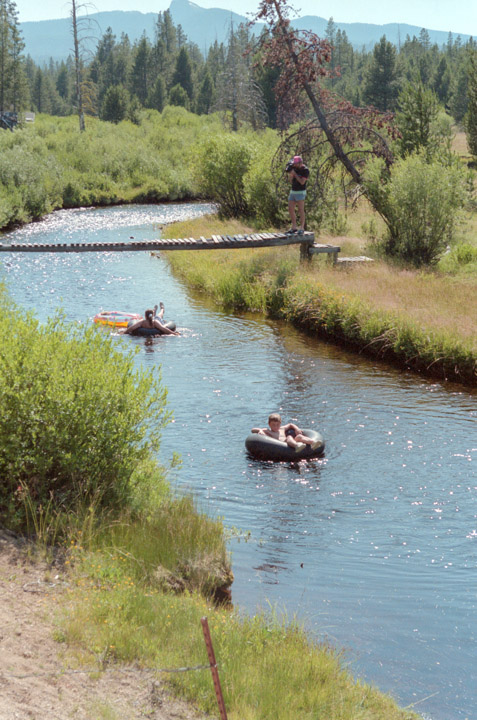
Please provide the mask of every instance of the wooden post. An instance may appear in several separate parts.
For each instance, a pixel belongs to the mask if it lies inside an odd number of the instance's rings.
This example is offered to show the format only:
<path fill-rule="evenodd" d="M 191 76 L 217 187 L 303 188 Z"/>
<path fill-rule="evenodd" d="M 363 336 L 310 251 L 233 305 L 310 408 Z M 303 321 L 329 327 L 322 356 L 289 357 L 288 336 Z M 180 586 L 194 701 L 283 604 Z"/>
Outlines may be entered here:
<path fill-rule="evenodd" d="M 312 254 L 310 252 L 310 248 L 312 243 L 308 242 L 304 242 L 300 244 L 300 262 L 310 262 L 312 258 Z"/>
<path fill-rule="evenodd" d="M 201 618 L 201 622 L 211 670 L 216 696 L 219 708 L 221 720 L 227 720 L 227 715 L 224 701 L 222 693 L 218 671 L 209 628 L 207 617 Z"/>

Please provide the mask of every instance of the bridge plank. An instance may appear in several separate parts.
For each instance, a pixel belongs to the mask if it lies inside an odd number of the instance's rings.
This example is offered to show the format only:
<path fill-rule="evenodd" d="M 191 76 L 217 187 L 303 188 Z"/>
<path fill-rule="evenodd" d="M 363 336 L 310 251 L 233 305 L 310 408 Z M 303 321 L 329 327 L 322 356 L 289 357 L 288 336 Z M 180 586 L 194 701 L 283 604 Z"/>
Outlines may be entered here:
<path fill-rule="evenodd" d="M 338 253 L 341 248 L 329 245 L 314 243 L 314 234 L 309 232 L 302 236 L 263 232 L 259 233 L 239 234 L 233 236 L 227 235 L 214 235 L 210 238 L 184 238 L 176 239 L 164 238 L 153 240 L 148 240 L 107 243 L 60 243 L 56 244 L 24 243 L 0 244 L 0 252 L 96 252 L 141 251 L 185 249 L 206 249 L 222 247 L 240 248 L 278 246 L 291 244 L 311 246 L 307 249 L 310 254 L 317 252 Z"/>

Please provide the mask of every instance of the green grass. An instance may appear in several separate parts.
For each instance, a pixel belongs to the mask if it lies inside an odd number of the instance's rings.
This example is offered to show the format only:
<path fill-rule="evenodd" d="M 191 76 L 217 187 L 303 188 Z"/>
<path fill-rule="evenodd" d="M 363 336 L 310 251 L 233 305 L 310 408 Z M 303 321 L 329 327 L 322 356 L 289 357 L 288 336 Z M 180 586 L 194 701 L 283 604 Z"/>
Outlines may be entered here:
<path fill-rule="evenodd" d="M 153 573 L 138 574 L 138 556 L 144 540 L 142 536 L 132 552 L 117 544 L 88 550 L 79 545 L 72 548 L 71 556 L 74 560 L 68 601 L 57 637 L 69 645 L 67 657 L 71 666 L 101 669 L 111 663 L 135 663 L 142 667 L 162 669 L 208 665 L 200 618 L 207 616 L 219 670 L 228 716 L 232 720 L 264 719 L 285 720 L 326 718 L 330 720 L 409 720 L 417 716 L 398 708 L 392 699 L 360 681 L 356 682 L 343 666 L 341 655 L 326 645 L 312 643 L 298 624 L 273 612 L 246 619 L 233 610 L 213 607 L 203 596 L 193 592 L 164 592 Z M 192 702 L 202 711 L 219 717 L 211 676 L 207 669 L 182 673 L 160 673 L 161 679 L 168 683 L 174 693 Z"/>
<path fill-rule="evenodd" d="M 268 248 L 237 250 L 170 252 L 166 257 L 174 271 L 190 285 L 206 293 L 226 308 L 258 311 L 289 320 L 314 334 L 327 337 L 366 353 L 430 376 L 477 385 L 477 310 L 474 300 L 477 282 L 473 279 L 456 278 L 437 273 L 423 273 L 391 266 L 380 261 L 343 270 L 317 258 L 305 265 L 299 263 L 299 251 L 294 245 L 283 248 Z M 236 225 L 231 229 L 218 219 L 207 218 L 188 223 L 186 230 L 180 222 L 167 232 L 177 237 L 205 235 L 213 222 L 217 234 L 229 234 L 238 232 Z"/>

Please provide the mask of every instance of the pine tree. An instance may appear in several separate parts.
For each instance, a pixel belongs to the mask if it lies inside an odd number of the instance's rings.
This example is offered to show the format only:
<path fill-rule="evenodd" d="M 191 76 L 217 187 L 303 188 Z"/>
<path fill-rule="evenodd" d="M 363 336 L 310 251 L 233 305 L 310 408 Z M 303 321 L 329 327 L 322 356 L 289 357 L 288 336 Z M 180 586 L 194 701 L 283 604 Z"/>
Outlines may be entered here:
<path fill-rule="evenodd" d="M 131 93 L 137 96 L 142 105 L 146 104 L 147 98 L 151 83 L 150 76 L 150 65 L 151 47 L 148 39 L 144 34 L 135 48 L 134 57 L 131 73 L 130 84 Z"/>
<path fill-rule="evenodd" d="M 468 105 L 468 98 L 467 94 L 468 84 L 468 70 L 466 61 L 461 63 L 457 71 L 457 75 L 452 84 L 452 93 L 450 101 L 450 110 L 456 122 L 458 123 L 462 122 L 466 114 Z"/>
<path fill-rule="evenodd" d="M 399 95 L 398 102 L 397 124 L 402 136 L 400 141 L 402 153 L 404 155 L 429 146 L 432 140 L 432 124 L 436 120 L 438 112 L 438 98 L 432 90 L 424 87 L 423 82 L 419 80 L 414 83 L 407 83 Z"/>
<path fill-rule="evenodd" d="M 214 103 L 215 89 L 213 79 L 208 69 L 205 73 L 199 88 L 196 104 L 196 111 L 199 115 L 208 114 Z"/>
<path fill-rule="evenodd" d="M 442 56 L 438 64 L 434 77 L 433 84 L 433 88 L 440 102 L 444 105 L 448 102 L 451 79 L 447 61 L 445 56 Z"/>
<path fill-rule="evenodd" d="M 25 107 L 28 91 L 24 69 L 24 60 L 22 54 L 24 45 L 19 26 L 16 4 L 13 0 L 0 0 L 0 113 L 8 110 L 17 111 Z"/>
<path fill-rule="evenodd" d="M 176 60 L 175 70 L 172 79 L 172 86 L 180 85 L 185 91 L 190 101 L 192 100 L 194 88 L 193 85 L 191 61 L 190 61 L 188 52 L 186 48 L 182 46 Z"/>
<path fill-rule="evenodd" d="M 398 83 L 396 67 L 396 51 L 394 46 L 383 36 L 378 44 L 375 45 L 372 59 L 365 78 L 364 89 L 364 100 L 382 111 L 390 110 L 394 109 L 398 92 Z"/>
<path fill-rule="evenodd" d="M 171 89 L 169 93 L 169 104 L 175 106 L 179 106 L 184 107 L 189 110 L 190 106 L 190 103 L 188 95 L 184 88 L 179 84 L 175 84 Z"/>
<path fill-rule="evenodd" d="M 161 74 L 165 81 L 167 87 L 170 87 L 175 60 L 177 53 L 177 31 L 173 23 L 170 11 L 167 10 L 158 14 L 155 30 L 155 41 L 152 50 L 152 56 L 153 70 L 155 75 Z"/>
<path fill-rule="evenodd" d="M 155 82 L 148 95 L 146 106 L 161 112 L 166 104 L 166 94 L 167 96 L 166 88 L 164 80 L 162 76 L 158 75 Z"/>
<path fill-rule="evenodd" d="M 56 89 L 61 98 L 65 100 L 69 97 L 69 77 L 68 70 L 64 62 L 62 62 L 59 69 L 56 79 Z"/>
<path fill-rule="evenodd" d="M 41 68 L 37 68 L 35 75 L 32 92 L 32 101 L 37 112 L 51 114 L 54 110 L 54 90 L 52 82 L 47 72 L 42 70 Z"/>
<path fill-rule="evenodd" d="M 475 50 L 470 54 L 469 61 L 468 90 L 468 106 L 465 121 L 467 141 L 470 151 L 474 158 L 477 158 L 477 53 Z"/>
<path fill-rule="evenodd" d="M 217 99 L 214 107 L 224 113 L 225 117 L 230 116 L 232 130 L 237 131 L 242 122 L 249 122 L 255 130 L 264 126 L 267 115 L 262 93 L 253 75 L 250 56 L 244 54 L 249 42 L 249 36 L 248 29 L 241 26 L 237 32 L 231 27 L 229 39 L 225 69 L 218 77 L 216 84 Z"/>
<path fill-rule="evenodd" d="M 129 95 L 127 90 L 123 86 L 117 85 L 113 85 L 108 88 L 105 94 L 101 110 L 101 119 L 107 121 L 112 122 L 116 124 L 127 117 L 129 105 Z"/>

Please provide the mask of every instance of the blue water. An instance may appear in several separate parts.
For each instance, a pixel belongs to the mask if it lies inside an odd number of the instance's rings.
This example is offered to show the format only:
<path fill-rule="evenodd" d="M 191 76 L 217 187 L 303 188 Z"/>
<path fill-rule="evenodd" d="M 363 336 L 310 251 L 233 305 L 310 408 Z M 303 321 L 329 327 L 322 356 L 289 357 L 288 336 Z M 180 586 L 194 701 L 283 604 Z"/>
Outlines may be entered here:
<path fill-rule="evenodd" d="M 116 336 L 119 347 L 139 346 L 138 363 L 161 372 L 175 420 L 165 429 L 160 458 L 165 461 L 177 450 L 183 463 L 172 479 L 178 487 L 193 490 L 202 509 L 236 529 L 230 544 L 234 569 L 233 601 L 244 613 L 274 607 L 302 620 L 313 638 L 325 638 L 343 650 L 350 670 L 394 697 L 432 720 L 469 720 L 477 718 L 476 630 L 477 588 L 477 473 L 476 393 L 456 386 L 444 386 L 369 361 L 254 315 L 227 315 L 172 277 L 165 259 L 139 253 L 44 254 L 0 254 L 0 263 L 12 297 L 44 319 L 61 306 L 70 320 L 87 324 L 99 309 L 142 311 L 163 299 L 168 320 L 175 320 L 183 336 L 148 339 Z M 170 205 L 64 211 L 9 235 L 8 239 L 27 242 L 108 241 L 159 237 L 162 224 L 203 212 L 199 205 Z M 252 425 L 264 425 L 271 411 L 280 411 L 285 419 L 322 431 L 328 445 L 324 459 L 294 464 L 270 464 L 249 459 L 243 443 Z"/>

